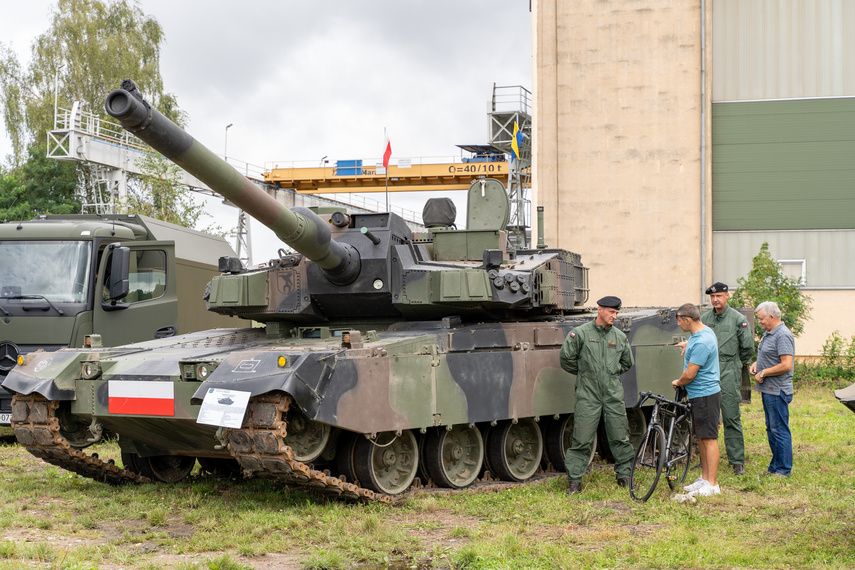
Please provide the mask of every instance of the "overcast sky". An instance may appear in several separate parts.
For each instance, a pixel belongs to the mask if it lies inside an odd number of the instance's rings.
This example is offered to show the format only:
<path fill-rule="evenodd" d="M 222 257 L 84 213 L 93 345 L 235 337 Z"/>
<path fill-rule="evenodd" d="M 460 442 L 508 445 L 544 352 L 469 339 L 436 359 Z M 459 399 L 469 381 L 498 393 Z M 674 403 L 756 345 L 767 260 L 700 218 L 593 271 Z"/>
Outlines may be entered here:
<path fill-rule="evenodd" d="M 139 7 L 159 22 L 165 33 L 161 67 L 166 90 L 175 94 L 180 107 L 189 114 L 188 132 L 217 154 L 224 154 L 226 124 L 234 124 L 228 131 L 228 156 L 262 167 L 293 162 L 309 165 L 328 155 L 330 161 L 363 158 L 370 164 L 380 160 L 384 145 L 384 127 L 388 130 L 394 159 L 461 156 L 456 144 L 485 144 L 489 141 L 487 111 L 493 85 L 522 85 L 531 90 L 531 17 L 528 0 L 437 0 L 315 1 L 255 0 L 240 3 L 221 0 L 140 0 Z M 33 39 L 47 30 L 55 0 L 1 0 L 0 42 L 14 49 L 25 66 Z M 271 258 L 279 246 L 256 224 L 252 225 L 255 262 Z M 391 194 L 392 203 L 419 211 L 428 193 Z M 218 213 L 217 223 L 233 226 L 236 215 Z M 11 152 L 5 130 L 0 145 L 0 157 Z M 383 193 L 370 195 L 382 202 Z"/>

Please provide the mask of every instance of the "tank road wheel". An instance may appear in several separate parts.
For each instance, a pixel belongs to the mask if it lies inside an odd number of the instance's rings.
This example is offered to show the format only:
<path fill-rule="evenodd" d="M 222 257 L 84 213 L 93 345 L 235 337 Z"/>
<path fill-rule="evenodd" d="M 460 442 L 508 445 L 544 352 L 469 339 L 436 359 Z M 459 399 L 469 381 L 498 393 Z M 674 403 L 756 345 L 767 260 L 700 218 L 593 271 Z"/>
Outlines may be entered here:
<path fill-rule="evenodd" d="M 529 479 L 535 472 L 539 465 L 543 448 L 543 442 L 540 430 L 532 418 L 521 419 L 516 423 L 505 421 L 490 429 L 487 439 L 487 453 L 489 464 L 494 470 L 493 475 L 503 480 L 512 481 L 523 481 Z"/>
<path fill-rule="evenodd" d="M 121 460 L 124 468 L 135 473 L 140 473 L 140 468 L 137 462 L 139 456 L 135 453 L 126 452 L 122 451 L 121 454 Z"/>
<path fill-rule="evenodd" d="M 428 437 L 428 433 L 416 433 L 419 456 L 417 472 L 417 475 L 422 485 L 427 485 L 431 477 L 426 468 L 425 449 Z"/>
<path fill-rule="evenodd" d="M 627 408 L 627 416 L 630 442 L 634 450 L 637 449 L 646 434 L 647 426 L 647 421 L 643 410 L 637 407 Z"/>
<path fill-rule="evenodd" d="M 626 409 L 628 428 L 628 435 L 630 443 L 633 449 L 637 449 L 646 434 L 647 426 L 647 421 L 644 411 L 640 408 L 634 407 Z M 614 463 L 614 457 L 609 447 L 608 438 L 603 420 L 601 419 L 597 432 L 598 436 L 598 450 L 600 457 L 610 464 Z"/>
<path fill-rule="evenodd" d="M 354 467 L 354 448 L 358 437 L 363 437 L 353 432 L 343 431 L 338 438 L 338 442 L 336 447 L 335 460 L 336 469 L 342 479 L 349 483 L 354 483 L 357 479 Z"/>
<path fill-rule="evenodd" d="M 561 415 L 558 419 L 550 419 L 546 424 L 544 428 L 544 457 L 549 460 L 555 470 L 560 471 L 564 471 L 565 467 L 565 459 L 567 450 L 571 448 L 574 422 L 574 414 Z M 592 462 L 597 449 L 597 434 L 595 433 L 588 464 Z"/>
<path fill-rule="evenodd" d="M 241 467 L 237 460 L 224 458 L 215 458 L 199 457 L 198 461 L 202 470 L 214 477 L 241 477 Z"/>
<path fill-rule="evenodd" d="M 453 427 L 450 431 L 443 428 L 429 432 L 425 437 L 423 455 L 425 462 L 424 467 L 435 483 L 441 487 L 454 488 L 460 488 L 468 486 L 477 478 L 482 466 L 484 455 L 484 443 L 478 428 L 458 425 Z"/>
<path fill-rule="evenodd" d="M 70 412 L 71 402 L 66 401 L 62 401 L 56 410 L 55 414 L 58 421 L 60 434 L 66 439 L 71 447 L 81 449 L 89 446 L 101 440 L 102 434 L 99 426 L 96 433 L 90 431 L 90 422 L 81 421 Z"/>
<path fill-rule="evenodd" d="M 416 438 L 408 429 L 388 443 L 380 442 L 376 443 L 364 437 L 358 437 L 354 447 L 353 462 L 355 473 L 360 485 L 376 492 L 392 495 L 404 492 L 412 483 L 415 477 L 418 466 L 418 449 Z"/>
<path fill-rule="evenodd" d="M 176 483 L 182 480 L 188 476 L 195 465 L 196 459 L 192 457 L 168 455 L 144 457 L 136 455 L 135 460 L 135 464 L 139 469 L 139 473 L 153 480 L 165 483 Z"/>
<path fill-rule="evenodd" d="M 312 420 L 307 417 L 300 410 L 294 409 L 286 413 L 287 428 L 287 434 L 283 441 L 293 450 L 295 460 L 305 463 L 310 463 L 319 457 L 325 449 L 330 437 L 330 426 Z"/>

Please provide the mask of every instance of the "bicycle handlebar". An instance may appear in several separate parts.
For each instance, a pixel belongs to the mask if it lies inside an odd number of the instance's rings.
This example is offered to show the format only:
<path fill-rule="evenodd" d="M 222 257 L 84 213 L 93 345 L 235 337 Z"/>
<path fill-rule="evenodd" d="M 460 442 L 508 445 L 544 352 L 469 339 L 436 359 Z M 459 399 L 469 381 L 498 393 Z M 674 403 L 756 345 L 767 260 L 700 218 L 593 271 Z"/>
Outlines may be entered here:
<path fill-rule="evenodd" d="M 670 400 L 663 396 L 653 394 L 652 391 L 643 392 L 639 392 L 639 399 L 635 407 L 640 407 L 646 400 L 651 398 L 662 404 L 667 404 L 677 406 L 684 409 L 689 409 L 690 403 L 682 404 L 679 400 L 683 399 L 685 392 L 685 387 L 675 387 L 675 400 Z"/>

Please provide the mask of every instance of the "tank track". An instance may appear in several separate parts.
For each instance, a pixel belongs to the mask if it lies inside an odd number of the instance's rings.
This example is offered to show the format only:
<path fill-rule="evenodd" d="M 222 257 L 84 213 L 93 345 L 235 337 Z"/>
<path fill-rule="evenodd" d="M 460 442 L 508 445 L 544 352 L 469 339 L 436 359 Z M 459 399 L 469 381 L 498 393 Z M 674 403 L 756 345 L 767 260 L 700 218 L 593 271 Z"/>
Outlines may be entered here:
<path fill-rule="evenodd" d="M 352 500 L 366 501 L 394 502 L 391 496 L 374 492 L 330 475 L 326 472 L 313 469 L 308 465 L 295 459 L 293 451 L 284 441 L 287 434 L 285 416 L 291 401 L 289 396 L 266 395 L 250 399 L 249 412 L 242 429 L 227 429 L 228 449 L 248 475 L 262 477 L 324 495 L 330 495 Z"/>
<path fill-rule="evenodd" d="M 118 467 L 112 460 L 106 461 L 100 460 L 97 454 L 88 454 L 70 444 L 60 431 L 60 421 L 56 414 L 61 402 L 48 400 L 37 394 L 23 396 L 16 393 L 13 397 L 11 423 L 17 440 L 30 453 L 48 463 L 97 481 L 115 485 L 130 483 L 149 483 L 150 479 L 132 471 Z"/>
<path fill-rule="evenodd" d="M 491 481 L 489 474 L 464 489 L 456 490 L 436 487 L 430 480 L 425 486 L 417 478 L 415 483 L 403 493 L 394 496 L 375 492 L 331 475 L 328 471 L 319 471 L 295 459 L 293 451 L 285 442 L 287 431 L 285 417 L 291 402 L 290 396 L 284 395 L 267 395 L 251 398 L 249 404 L 249 412 L 242 429 L 227 429 L 228 449 L 247 475 L 266 478 L 316 494 L 363 502 L 377 501 L 389 504 L 396 503 L 417 493 L 425 491 L 444 494 L 463 492 L 494 492 L 520 486 L 530 482 L 560 475 L 559 473 L 540 473 L 525 482 Z"/>
<path fill-rule="evenodd" d="M 522 483 L 492 480 L 488 474 L 464 489 L 456 490 L 437 487 L 430 480 L 425 486 L 417 479 L 407 491 L 393 496 L 375 492 L 316 469 L 295 459 L 293 451 L 284 441 L 287 431 L 285 416 L 292 400 L 286 395 L 266 395 L 250 399 L 248 418 L 241 429 L 228 429 L 228 449 L 247 475 L 261 477 L 318 495 L 363 502 L 397 503 L 420 492 L 443 494 L 501 491 L 559 475 L 559 473 L 539 473 L 527 481 Z M 48 463 L 97 481 L 113 485 L 133 483 L 148 483 L 152 480 L 129 469 L 117 467 L 113 460 L 103 461 L 95 453 L 88 454 L 75 447 L 61 434 L 58 412 L 61 402 L 48 400 L 37 394 L 23 396 L 16 393 L 13 397 L 11 422 L 17 440 L 30 453 Z"/>

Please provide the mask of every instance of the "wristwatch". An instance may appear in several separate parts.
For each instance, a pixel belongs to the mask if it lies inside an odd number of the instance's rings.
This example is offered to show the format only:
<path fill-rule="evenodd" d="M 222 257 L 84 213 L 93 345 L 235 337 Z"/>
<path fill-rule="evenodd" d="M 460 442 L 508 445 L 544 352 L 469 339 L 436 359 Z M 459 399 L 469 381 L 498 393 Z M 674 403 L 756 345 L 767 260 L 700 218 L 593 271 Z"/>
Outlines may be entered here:
<path fill-rule="evenodd" d="M 766 375 L 765 376 L 765 371 L 760 371 L 759 376 L 762 379 L 764 379 Z"/>

